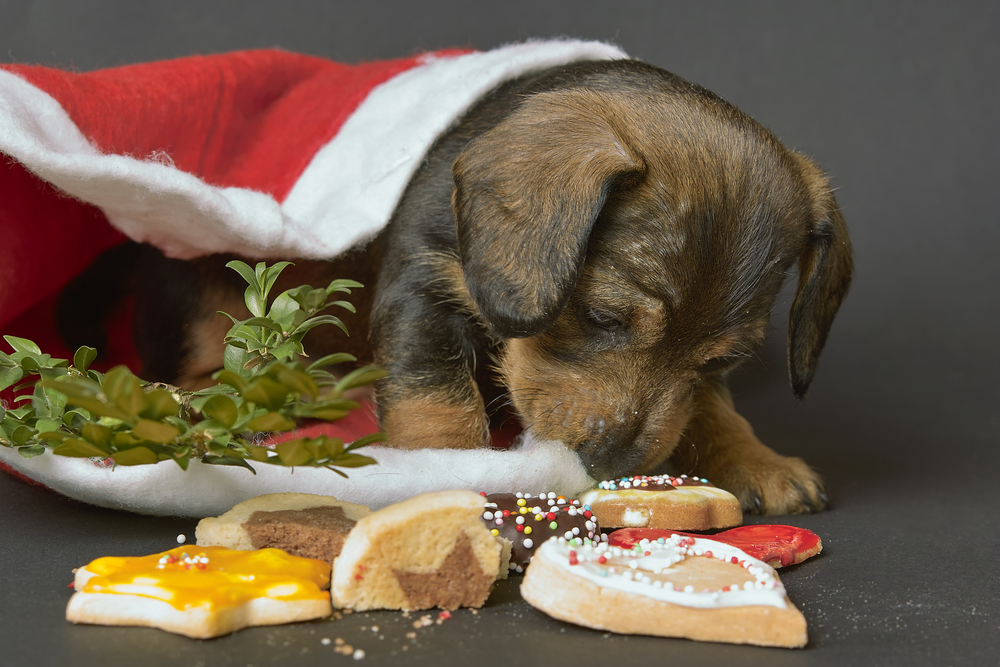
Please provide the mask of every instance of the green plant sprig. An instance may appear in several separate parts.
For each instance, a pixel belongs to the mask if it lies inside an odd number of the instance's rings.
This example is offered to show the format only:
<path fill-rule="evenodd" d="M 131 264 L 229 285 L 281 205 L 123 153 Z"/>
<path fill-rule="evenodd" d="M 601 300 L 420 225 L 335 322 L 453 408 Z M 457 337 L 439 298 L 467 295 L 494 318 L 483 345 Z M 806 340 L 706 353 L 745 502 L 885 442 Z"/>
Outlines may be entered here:
<path fill-rule="evenodd" d="M 240 466 L 254 471 L 250 461 L 279 465 L 325 467 L 347 477 L 340 469 L 371 465 L 375 461 L 354 451 L 385 438 L 377 432 L 346 445 L 336 437 L 300 438 L 268 447 L 258 445 L 259 433 L 290 430 L 303 419 L 337 420 L 359 406 L 343 396 L 350 389 L 367 385 L 385 376 L 385 372 L 374 366 L 359 368 L 338 379 L 326 367 L 356 360 L 351 354 L 331 354 L 304 366 L 302 338 L 317 325 L 333 324 L 347 332 L 341 319 L 319 313 L 334 305 L 354 312 L 351 303 L 330 297 L 361 286 L 354 281 L 335 280 L 324 290 L 305 285 L 279 294 L 267 310 L 268 294 L 288 261 L 269 267 L 261 262 L 253 269 L 241 261 L 228 263 L 249 283 L 244 298 L 252 317 L 243 321 L 225 313 L 234 323 L 227 337 L 224 369 L 212 376 L 220 384 L 194 393 L 163 384 L 142 381 L 122 365 L 102 374 L 90 368 L 98 352 L 86 345 L 76 351 L 72 362 L 45 355 L 33 341 L 4 335 L 14 353 L 0 353 L 0 389 L 33 390 L 14 399 L 20 406 L 10 409 L 0 406 L 0 445 L 14 447 L 27 459 L 49 451 L 57 456 L 110 458 L 116 465 L 145 465 L 171 459 L 185 470 L 192 458 L 210 464 Z"/>

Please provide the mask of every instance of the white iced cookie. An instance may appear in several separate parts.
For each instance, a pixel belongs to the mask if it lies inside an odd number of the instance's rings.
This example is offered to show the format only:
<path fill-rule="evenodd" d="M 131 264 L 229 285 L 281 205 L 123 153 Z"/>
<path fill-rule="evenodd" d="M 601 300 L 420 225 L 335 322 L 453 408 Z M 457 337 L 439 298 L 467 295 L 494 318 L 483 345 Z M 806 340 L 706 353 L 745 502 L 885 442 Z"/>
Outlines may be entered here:
<path fill-rule="evenodd" d="M 632 550 L 610 547 L 606 543 L 584 544 L 559 538 L 550 539 L 537 549 L 520 588 L 522 597 L 533 606 L 555 618 L 580 625 L 613 632 L 687 638 L 697 640 L 785 647 L 803 647 L 807 640 L 805 618 L 791 603 L 774 569 L 733 547 L 707 539 L 676 536 L 654 542 L 643 541 Z"/>
<path fill-rule="evenodd" d="M 482 523 L 485 498 L 470 491 L 446 491 L 423 494 L 385 508 L 359 520 L 349 535 L 335 564 L 332 590 L 334 605 L 358 610 L 381 609 L 416 610 L 433 608 L 454 609 L 461 607 L 479 607 L 484 603 L 499 575 L 506 572 L 509 553 Z"/>
<path fill-rule="evenodd" d="M 281 624 L 318 618 L 332 614 L 329 592 L 330 566 L 324 561 L 291 556 L 279 550 L 235 551 L 220 547 L 182 547 L 144 557 L 101 557 L 76 571 L 75 592 L 67 606 L 67 620 L 76 623 L 153 627 L 195 638 L 208 638 L 227 634 L 248 626 Z"/>
<path fill-rule="evenodd" d="M 639 476 L 599 482 L 598 487 L 580 495 L 579 500 L 593 512 L 602 528 L 659 528 L 675 530 L 703 530 L 727 528 L 740 525 L 742 521 L 742 511 L 738 499 L 730 493 L 713 485 L 703 478 L 680 476 L 659 475 L 655 476 Z"/>

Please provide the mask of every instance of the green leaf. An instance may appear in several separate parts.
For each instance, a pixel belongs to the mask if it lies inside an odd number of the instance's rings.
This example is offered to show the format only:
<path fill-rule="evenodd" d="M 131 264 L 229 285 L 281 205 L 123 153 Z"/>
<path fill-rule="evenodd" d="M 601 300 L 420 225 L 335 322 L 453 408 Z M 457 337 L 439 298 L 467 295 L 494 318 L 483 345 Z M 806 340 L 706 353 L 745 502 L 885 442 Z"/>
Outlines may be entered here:
<path fill-rule="evenodd" d="M 305 298 L 305 302 L 309 310 L 318 310 L 326 302 L 327 294 L 324 289 L 313 289 L 306 293 Z"/>
<path fill-rule="evenodd" d="M 354 388 L 368 385 L 387 376 L 388 372 L 374 365 L 370 365 L 355 370 L 349 373 L 339 380 L 335 386 L 335 391 L 342 392 Z"/>
<path fill-rule="evenodd" d="M 265 313 L 266 303 L 263 296 L 255 285 L 251 285 L 246 288 L 244 295 L 245 304 L 252 315 L 259 317 L 263 317 Z"/>
<path fill-rule="evenodd" d="M 280 384 L 266 377 L 256 377 L 249 384 L 248 388 L 242 392 L 243 398 L 256 404 L 265 407 L 270 411 L 277 411 L 283 406 L 287 399 L 289 393 L 287 388 Z"/>
<path fill-rule="evenodd" d="M 253 375 L 252 371 L 245 368 L 246 363 L 255 356 L 246 351 L 242 350 L 230 343 L 226 347 L 224 353 L 224 366 L 225 370 L 237 375 L 245 380 L 249 379 Z M 233 382 L 225 381 L 226 383 L 238 388 Z"/>
<path fill-rule="evenodd" d="M 273 452 L 272 448 L 252 445 L 247 445 L 246 448 L 251 457 L 256 461 L 265 463 L 269 461 L 271 452 Z"/>
<path fill-rule="evenodd" d="M 377 462 L 370 457 L 352 453 L 346 453 L 331 463 L 339 467 L 350 467 L 348 468 L 361 467 L 374 464 Z"/>
<path fill-rule="evenodd" d="M 243 262 L 238 260 L 232 260 L 225 265 L 226 267 L 238 272 L 249 285 L 257 285 L 257 278 L 255 272 L 250 266 Z"/>
<path fill-rule="evenodd" d="M 113 434 L 110 428 L 99 424 L 89 423 L 84 425 L 80 432 L 84 439 L 91 444 L 105 449 L 111 445 L 111 437 Z"/>
<path fill-rule="evenodd" d="M 305 354 L 302 345 L 298 340 L 293 339 L 270 349 L 270 354 L 280 361 L 289 362 L 294 359 L 296 355 Z"/>
<path fill-rule="evenodd" d="M 13 430 L 10 434 L 10 440 L 16 445 L 24 445 L 36 434 L 36 430 L 26 426 L 22 425 L 13 429 Z"/>
<path fill-rule="evenodd" d="M 62 422 L 49 419 L 39 419 L 34 423 L 34 428 L 41 433 L 57 431 L 61 427 Z"/>
<path fill-rule="evenodd" d="M 312 371 L 319 368 L 357 361 L 356 357 L 347 353 L 335 353 L 324 356 L 313 362 L 307 367 L 307 371 Z"/>
<path fill-rule="evenodd" d="M 336 292 L 342 292 L 350 294 L 352 288 L 360 288 L 364 287 L 362 284 L 352 280 L 344 279 L 339 279 L 332 281 L 326 289 L 327 293 L 330 294 Z"/>
<path fill-rule="evenodd" d="M 242 375 L 227 368 L 227 369 L 220 371 L 213 375 L 213 379 L 224 385 L 228 385 L 232 387 L 241 394 L 247 389 L 248 383 Z"/>
<path fill-rule="evenodd" d="M 320 315 L 306 320 L 295 329 L 291 334 L 301 337 L 301 335 L 315 327 L 324 324 L 333 324 L 340 328 L 345 334 L 349 335 L 346 325 L 337 317 L 330 315 Z"/>
<path fill-rule="evenodd" d="M 50 442 L 62 442 L 67 439 L 72 437 L 71 434 L 61 431 L 47 431 L 43 432 L 39 432 L 35 437 L 35 439 Z"/>
<path fill-rule="evenodd" d="M 0 391 L 4 390 L 12 386 L 21 380 L 24 376 L 24 372 L 20 366 L 16 366 L 12 367 L 4 367 L 0 368 Z"/>
<path fill-rule="evenodd" d="M 133 447 L 144 442 L 144 439 L 136 436 L 129 431 L 115 432 L 112 439 L 113 446 L 119 449 L 125 449 Z"/>
<path fill-rule="evenodd" d="M 98 457 L 105 458 L 110 453 L 90 443 L 76 439 L 65 439 L 62 444 L 53 449 L 53 454 L 64 456 L 83 458 Z"/>
<path fill-rule="evenodd" d="M 295 423 L 291 421 L 284 416 L 277 412 L 269 412 L 248 422 L 247 427 L 251 430 L 257 432 L 290 431 L 295 427 Z"/>
<path fill-rule="evenodd" d="M 286 267 L 294 265 L 291 262 L 283 261 L 277 263 L 266 269 L 260 274 L 262 278 L 261 283 L 262 291 L 265 296 L 269 293 L 280 274 Z"/>
<path fill-rule="evenodd" d="M 82 429 L 84 423 L 88 422 L 90 418 L 89 414 L 85 409 L 69 410 L 63 414 L 63 422 L 66 426 L 75 431 L 78 431 Z"/>
<path fill-rule="evenodd" d="M 96 349 L 88 346 L 81 346 L 75 353 L 73 359 L 73 364 L 81 373 L 85 373 L 91 364 L 96 358 L 98 353 Z"/>
<path fill-rule="evenodd" d="M 139 419 L 133 428 L 132 433 L 137 437 L 157 443 L 167 443 L 172 441 L 180 432 L 176 427 L 166 423 L 144 419 Z"/>
<path fill-rule="evenodd" d="M 229 396 L 221 395 L 216 395 L 209 398 L 201 408 L 201 412 L 205 414 L 219 422 L 227 428 L 231 428 L 238 418 L 239 412 L 237 405 Z"/>
<path fill-rule="evenodd" d="M 311 376 L 304 371 L 290 368 L 282 364 L 278 364 L 273 369 L 278 380 L 294 393 L 307 396 L 314 400 L 319 394 L 319 388 Z"/>
<path fill-rule="evenodd" d="M 254 474 L 256 474 L 255 470 L 245 459 L 234 456 L 224 456 L 206 455 L 201 458 L 203 463 L 215 465 L 226 465 L 242 467 L 248 469 Z"/>
<path fill-rule="evenodd" d="M 267 316 L 271 319 L 281 324 L 283 330 L 289 330 L 294 320 L 295 314 L 300 311 L 300 306 L 286 291 L 277 296 L 273 302 Z"/>
<path fill-rule="evenodd" d="M 338 458 L 344 454 L 344 446 L 343 441 L 339 438 L 330 438 L 325 436 L 321 436 L 316 440 L 320 442 L 328 457 L 332 460 Z"/>
<path fill-rule="evenodd" d="M 293 412 L 297 417 L 301 417 L 321 419 L 327 421 L 333 421 L 344 416 L 351 410 L 355 409 L 359 406 L 356 402 L 345 399 L 334 399 L 315 403 L 303 404 L 294 406 Z"/>
<path fill-rule="evenodd" d="M 351 451 L 378 442 L 385 442 L 387 438 L 386 434 L 382 432 L 377 432 L 358 439 L 351 443 L 346 449 L 346 451 Z"/>
<path fill-rule="evenodd" d="M 347 310 L 352 313 L 356 313 L 356 309 L 354 305 L 347 301 L 337 300 L 327 305 L 332 306 L 338 306 Z"/>
<path fill-rule="evenodd" d="M 112 457 L 116 464 L 124 466 L 145 465 L 158 463 L 159 459 L 158 455 L 143 445 L 116 452 Z"/>
<path fill-rule="evenodd" d="M 170 392 L 164 389 L 155 389 L 144 393 L 143 406 L 139 416 L 150 420 L 159 421 L 168 416 L 177 416 L 181 407 L 173 397 Z"/>
<path fill-rule="evenodd" d="M 242 322 L 242 326 L 248 327 L 252 326 L 256 326 L 269 329 L 278 333 L 282 333 L 283 331 L 282 327 L 271 319 L 267 317 L 254 317 Z"/>
<path fill-rule="evenodd" d="M 308 440 L 304 438 L 288 441 L 277 444 L 274 449 L 283 465 L 288 466 L 300 466 L 305 465 L 315 460 L 315 456 L 308 446 Z"/>
<path fill-rule="evenodd" d="M 40 444 L 19 447 L 17 450 L 20 455 L 27 459 L 43 454 L 46 450 L 45 446 Z"/>
<path fill-rule="evenodd" d="M 127 421 L 133 421 L 143 409 L 144 399 L 144 393 L 138 379 L 124 366 L 117 366 L 105 374 L 102 388 L 104 393 L 112 403 L 122 410 L 127 417 Z"/>
<path fill-rule="evenodd" d="M 42 355 L 41 349 L 33 341 L 23 338 L 7 335 L 2 337 L 18 354 L 39 357 Z"/>

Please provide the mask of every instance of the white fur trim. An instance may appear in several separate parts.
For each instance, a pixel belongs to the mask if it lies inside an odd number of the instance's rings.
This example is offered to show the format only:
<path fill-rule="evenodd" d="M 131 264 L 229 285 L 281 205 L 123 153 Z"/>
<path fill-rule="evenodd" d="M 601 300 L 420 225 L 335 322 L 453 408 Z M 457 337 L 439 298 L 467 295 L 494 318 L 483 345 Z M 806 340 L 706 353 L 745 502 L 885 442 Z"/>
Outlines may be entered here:
<path fill-rule="evenodd" d="M 268 195 L 240 188 L 219 188 L 208 185 L 197 177 L 153 160 L 145 161 L 122 155 L 102 154 L 90 144 L 57 101 L 29 83 L 9 72 L 0 70 L 0 151 L 14 158 L 34 174 L 72 196 L 101 208 L 112 224 L 134 240 L 152 243 L 173 257 L 188 258 L 227 250 L 238 251 L 253 248 L 256 254 L 279 249 L 279 242 L 296 224 L 285 220 L 276 201 Z M 253 239 L 253 246 L 248 246 L 247 239 Z"/>
<path fill-rule="evenodd" d="M 328 145 L 319 150 L 282 205 L 269 195 L 247 189 L 215 187 L 150 155 L 147 159 L 101 153 L 91 145 L 55 99 L 14 74 L 0 69 L 0 151 L 20 161 L 27 169 L 72 196 L 101 208 L 112 224 L 134 240 L 152 243 L 172 257 L 189 258 L 217 252 L 232 252 L 254 257 L 331 257 L 372 236 L 386 224 L 413 172 L 434 140 L 484 94 L 503 81 L 537 69 L 576 61 L 626 57 L 619 49 L 601 42 L 564 41 L 533 42 L 448 58 L 431 59 L 375 88 Z"/>
<path fill-rule="evenodd" d="M 221 515 L 238 503 L 266 493 L 291 492 L 322 494 L 377 509 L 427 491 L 462 489 L 476 491 L 537 493 L 552 491 L 572 497 L 597 483 L 586 474 L 576 454 L 558 442 L 541 442 L 530 440 L 514 450 L 403 450 L 374 446 L 361 451 L 378 461 L 377 465 L 344 471 L 350 476 L 346 480 L 330 470 L 309 468 L 287 468 L 266 464 L 254 464 L 256 475 L 242 468 L 201 464 L 194 460 L 185 472 L 172 462 L 128 467 L 101 468 L 90 460 L 58 456 L 48 453 L 26 460 L 12 448 L 0 447 L 0 462 L 70 498 L 101 506 L 147 514 L 200 517 Z"/>
<path fill-rule="evenodd" d="M 626 58 L 623 51 L 601 42 L 549 41 L 524 43 L 450 58 L 428 59 L 424 65 L 405 72 L 376 87 L 350 117 L 335 138 L 317 153 L 282 205 L 287 216 L 315 234 L 316 245 L 310 247 L 287 238 L 285 244 L 311 256 L 330 257 L 374 236 L 388 221 L 408 183 L 432 144 L 479 99 L 503 82 L 530 72 L 576 61 Z"/>

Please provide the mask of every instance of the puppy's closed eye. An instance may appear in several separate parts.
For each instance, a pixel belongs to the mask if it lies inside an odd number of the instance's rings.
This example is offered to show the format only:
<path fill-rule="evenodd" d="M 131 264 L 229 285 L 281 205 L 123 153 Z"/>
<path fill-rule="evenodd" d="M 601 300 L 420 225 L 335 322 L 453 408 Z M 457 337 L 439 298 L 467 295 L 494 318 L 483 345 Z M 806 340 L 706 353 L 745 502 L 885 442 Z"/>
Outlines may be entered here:
<path fill-rule="evenodd" d="M 616 313 L 606 310 L 599 309 L 592 307 L 584 307 L 584 317 L 588 323 L 601 330 L 612 333 L 618 333 L 625 329 L 625 318 Z"/>

